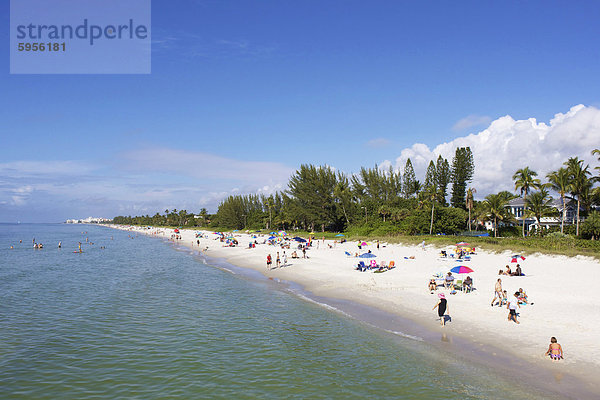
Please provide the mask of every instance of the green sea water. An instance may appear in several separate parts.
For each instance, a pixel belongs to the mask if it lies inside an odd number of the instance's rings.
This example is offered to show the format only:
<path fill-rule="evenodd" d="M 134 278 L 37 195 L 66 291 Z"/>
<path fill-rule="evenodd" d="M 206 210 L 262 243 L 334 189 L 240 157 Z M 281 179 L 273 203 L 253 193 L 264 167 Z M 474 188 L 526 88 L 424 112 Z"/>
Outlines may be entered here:
<path fill-rule="evenodd" d="M 549 398 L 530 387 L 509 381 L 484 368 L 440 353 L 420 339 L 391 334 L 296 295 L 286 286 L 255 276 L 236 273 L 215 262 L 207 261 L 191 250 L 181 249 L 166 241 L 98 226 L 50 224 L 0 224 L 0 399 L 113 399 L 118 398 L 155 399 L 233 398 L 237 399 L 296 398 L 322 399 L 337 398 L 480 399 L 514 398 L 527 399 Z M 32 239 L 44 244 L 44 249 L 33 250 Z M 82 241 L 84 253 L 73 253 Z"/>

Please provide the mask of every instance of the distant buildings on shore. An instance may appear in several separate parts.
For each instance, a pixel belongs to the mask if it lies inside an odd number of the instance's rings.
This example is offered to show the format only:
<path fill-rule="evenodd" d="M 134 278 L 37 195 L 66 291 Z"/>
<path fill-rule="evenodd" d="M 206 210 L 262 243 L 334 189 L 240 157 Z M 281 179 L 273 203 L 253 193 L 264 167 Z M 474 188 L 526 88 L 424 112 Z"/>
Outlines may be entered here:
<path fill-rule="evenodd" d="M 110 219 L 94 217 L 87 217 L 89 218 L 81 219 L 69 219 L 64 223 L 71 224 L 94 224 L 110 222 L 112 220 Z"/>

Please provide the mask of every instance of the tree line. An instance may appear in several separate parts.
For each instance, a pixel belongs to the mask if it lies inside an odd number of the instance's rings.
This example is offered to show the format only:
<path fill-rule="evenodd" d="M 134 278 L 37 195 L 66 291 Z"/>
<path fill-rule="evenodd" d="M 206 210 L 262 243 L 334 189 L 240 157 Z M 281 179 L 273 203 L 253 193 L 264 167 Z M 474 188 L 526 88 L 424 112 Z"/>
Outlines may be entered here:
<path fill-rule="evenodd" d="M 476 188 L 470 187 L 475 167 L 470 147 L 458 147 L 451 162 L 441 156 L 429 162 L 423 181 L 417 179 L 410 158 L 406 162 L 402 172 L 378 167 L 360 169 L 358 173 L 350 175 L 327 166 L 301 165 L 289 179 L 286 189 L 269 195 L 255 194 L 229 196 L 220 203 L 215 214 L 209 215 L 204 208 L 200 216 L 174 210 L 163 215 L 135 217 L 115 217 L 114 222 L 156 225 L 205 226 L 240 229 L 294 230 L 344 232 L 362 235 L 417 234 L 454 234 L 473 229 L 482 230 L 481 222 L 491 221 L 494 234 L 526 234 L 524 224 L 520 232 L 513 226 L 517 221 L 507 207 L 509 201 L 520 196 L 506 191 L 487 195 L 483 201 L 475 201 Z M 557 192 L 564 207 L 571 200 L 576 203 L 577 217 L 573 234 L 580 235 L 580 216 L 588 216 L 582 233 L 590 237 L 599 236 L 600 232 L 589 229 L 597 215 L 588 213 L 595 206 L 600 205 L 600 190 L 592 186 L 600 177 L 592 175 L 589 165 L 577 158 L 569 158 L 564 165 L 546 176 L 547 182 L 543 183 L 528 166 L 517 170 L 513 177 L 515 189 L 525 202 L 524 216 L 535 218 L 536 232 L 541 234 L 540 223 L 543 217 L 555 216 L 561 220 L 560 233 L 569 233 L 572 228 L 565 219 L 565 212 L 558 217 L 549 190 Z M 596 149 L 591 154 L 600 156 L 600 151 Z"/>

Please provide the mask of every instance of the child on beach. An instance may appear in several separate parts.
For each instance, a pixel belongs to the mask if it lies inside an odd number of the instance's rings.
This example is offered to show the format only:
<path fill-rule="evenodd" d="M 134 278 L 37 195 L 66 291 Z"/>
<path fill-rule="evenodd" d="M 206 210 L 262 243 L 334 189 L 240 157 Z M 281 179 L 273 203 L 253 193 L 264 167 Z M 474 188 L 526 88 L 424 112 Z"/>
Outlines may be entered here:
<path fill-rule="evenodd" d="M 557 361 L 561 359 L 564 359 L 564 357 L 561 345 L 557 343 L 557 339 L 555 337 L 551 337 L 551 342 L 547 351 L 544 355 L 549 355 L 550 357 L 553 361 Z"/>
<path fill-rule="evenodd" d="M 502 297 L 500 301 L 500 306 L 507 304 L 508 300 L 507 291 L 505 290 L 503 290 Z"/>

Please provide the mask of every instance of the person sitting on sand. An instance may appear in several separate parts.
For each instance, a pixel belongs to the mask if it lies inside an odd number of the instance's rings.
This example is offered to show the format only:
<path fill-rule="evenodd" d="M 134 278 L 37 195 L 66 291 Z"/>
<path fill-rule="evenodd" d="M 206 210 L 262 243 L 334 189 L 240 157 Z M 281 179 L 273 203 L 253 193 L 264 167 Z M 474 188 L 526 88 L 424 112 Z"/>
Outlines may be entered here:
<path fill-rule="evenodd" d="M 468 277 L 463 281 L 462 288 L 463 291 L 472 291 L 473 282 L 471 277 L 470 276 L 466 276 Z"/>
<path fill-rule="evenodd" d="M 544 355 L 549 355 L 550 357 L 553 361 L 557 361 L 561 359 L 564 359 L 564 357 L 561 345 L 557 343 L 557 339 L 555 337 L 551 337 L 551 342 L 547 351 Z"/>
<path fill-rule="evenodd" d="M 518 292 L 519 294 L 518 299 L 520 304 L 529 304 L 527 295 L 523 289 L 521 288 L 520 287 Z"/>
<path fill-rule="evenodd" d="M 455 279 L 451 272 L 448 272 L 447 276 L 445 277 L 445 281 L 444 285 L 446 289 L 454 290 L 454 279 Z"/>
<path fill-rule="evenodd" d="M 517 264 L 516 268 L 512 275 L 515 276 L 522 276 L 522 270 L 519 264 Z"/>
<path fill-rule="evenodd" d="M 436 282 L 434 278 L 431 278 L 428 285 L 428 289 L 430 292 L 430 294 L 432 294 L 437 290 L 437 286 Z"/>
<path fill-rule="evenodd" d="M 293 258 L 291 259 L 295 259 L 299 258 L 296 251 L 293 251 L 291 257 Z"/>
<path fill-rule="evenodd" d="M 505 275 L 511 276 L 509 275 L 513 274 L 511 272 L 510 266 L 508 265 L 506 265 L 506 270 L 502 273 Z"/>

